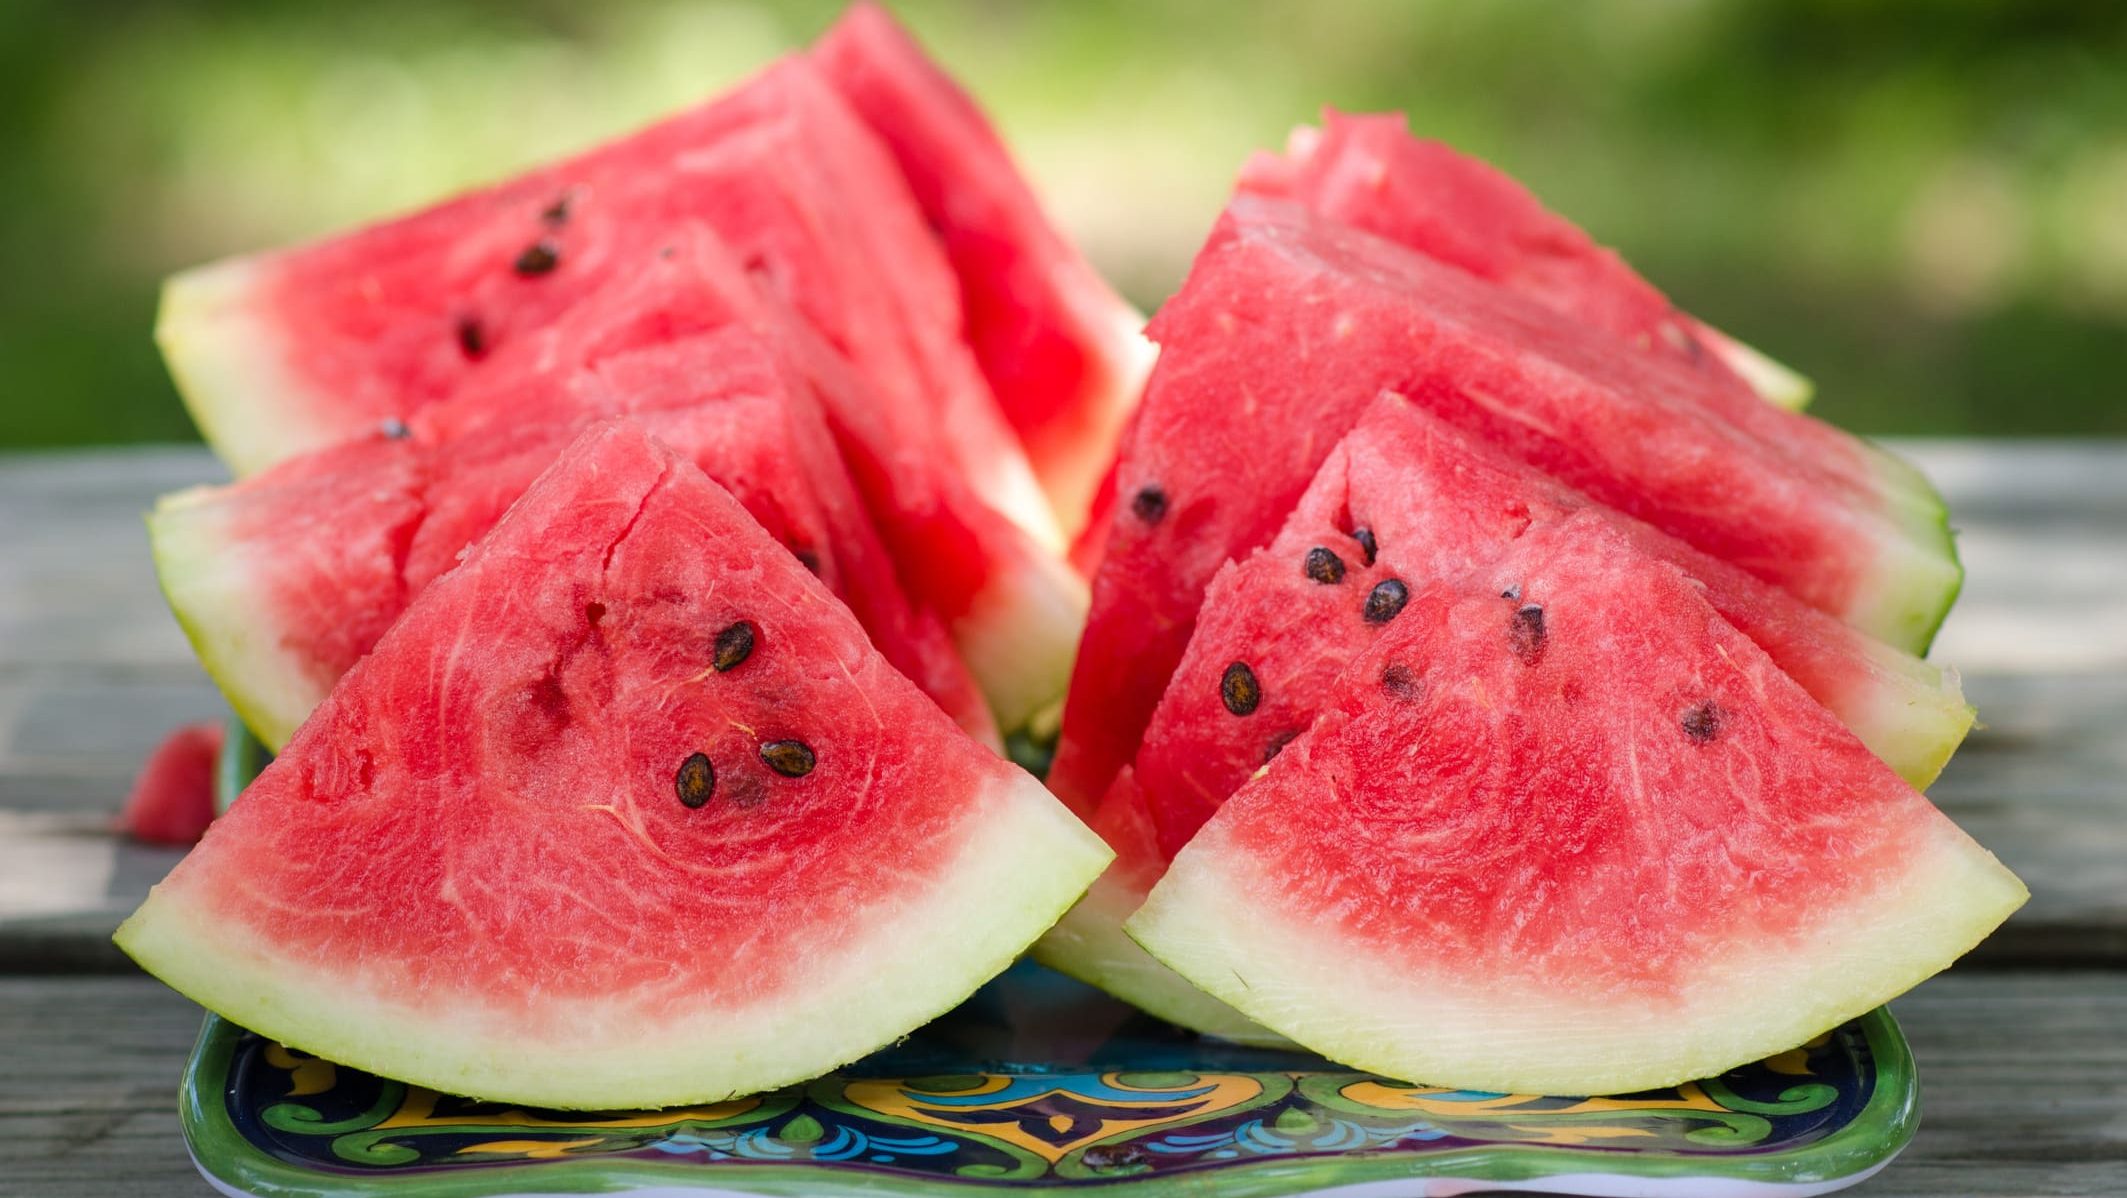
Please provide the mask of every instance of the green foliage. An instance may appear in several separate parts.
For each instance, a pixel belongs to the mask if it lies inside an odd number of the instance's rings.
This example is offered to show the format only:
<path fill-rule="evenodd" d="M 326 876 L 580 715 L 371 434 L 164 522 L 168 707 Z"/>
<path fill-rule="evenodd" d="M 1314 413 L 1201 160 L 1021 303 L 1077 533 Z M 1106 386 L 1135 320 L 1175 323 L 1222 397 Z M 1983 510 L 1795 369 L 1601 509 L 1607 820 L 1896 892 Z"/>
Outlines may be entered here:
<path fill-rule="evenodd" d="M 1102 0 L 1047 5 L 909 0 L 903 14 L 991 108 L 1059 215 L 1130 294 L 1152 305 L 1177 282 L 1243 156 L 1329 105 L 1409 109 L 1414 127 L 1493 159 L 1629 257 L 1687 306 L 1818 379 L 1820 413 L 1872 432 L 2127 432 L 2113 374 L 2127 340 L 2127 7 L 2073 3 L 1891 0 L 1624 0 L 1593 2 Z M 719 88 L 832 20 L 836 4 L 650 0 L 595 5 L 494 0 L 0 5 L 0 254 L 10 281 L 0 292 L 0 446 L 171 438 L 190 432 L 148 340 L 158 279 L 176 267 L 373 218 L 621 130 Z"/>

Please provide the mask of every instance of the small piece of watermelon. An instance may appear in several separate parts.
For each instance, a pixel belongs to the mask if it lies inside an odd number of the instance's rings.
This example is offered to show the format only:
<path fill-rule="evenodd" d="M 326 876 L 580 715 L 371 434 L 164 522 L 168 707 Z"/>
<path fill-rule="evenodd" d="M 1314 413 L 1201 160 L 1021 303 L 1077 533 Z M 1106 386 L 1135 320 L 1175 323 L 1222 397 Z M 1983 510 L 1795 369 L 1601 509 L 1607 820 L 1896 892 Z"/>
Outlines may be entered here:
<path fill-rule="evenodd" d="M 454 566 L 465 547 L 483 535 L 588 421 L 627 411 L 727 487 L 764 527 L 852 606 L 882 652 L 975 736 L 997 743 L 987 709 L 939 625 L 910 608 L 810 396 L 749 333 L 734 328 L 617 353 L 575 370 L 511 372 L 499 396 L 510 419 L 476 422 L 459 409 L 480 406 L 480 397 L 468 394 L 418 412 L 404 438 L 373 437 L 300 456 L 230 486 L 196 488 L 164 498 L 150 518 L 150 533 L 164 592 L 206 668 L 261 740 L 277 749 L 425 586 Z"/>
<path fill-rule="evenodd" d="M 1044 216 L 1039 201 L 978 106 L 879 5 L 865 1 L 852 5 L 812 49 L 811 58 L 891 150 L 958 275 L 967 337 L 1000 407 L 1019 437 L 1067 537 L 1080 533 L 1154 355 L 1141 333 L 1144 319 L 1111 288 Z"/>
<path fill-rule="evenodd" d="M 1347 662 L 1392 624 L 1391 600 L 1494 559 L 1527 530 L 1585 511 L 1608 522 L 1636 551 L 1677 566 L 1701 586 L 1711 605 L 1915 787 L 1933 781 L 1974 719 L 1953 675 L 1866 637 L 1751 576 L 1573 493 L 1570 489 L 1484 447 L 1400 397 L 1385 393 L 1333 451 L 1273 543 L 1214 576 L 1184 658 L 1165 691 L 1130 769 L 1112 786 L 1090 821 L 1118 852 L 1118 861 L 1041 947 L 1043 961 L 1180 1023 L 1206 1005 L 1193 988 L 1152 961 L 1109 922 L 1132 913 L 1171 860 L 1225 799 L 1311 723 L 1331 698 Z M 1234 1014 L 1215 1010 L 1206 1031 L 1233 1037 Z M 1247 680 L 1245 712 L 1231 704 L 1229 676 Z"/>
<path fill-rule="evenodd" d="M 202 842 L 117 932 L 119 946 L 173 987 L 255 1032 L 338 1062 L 454 1093 L 563 1108 L 658 1107 L 763 1091 L 807 1079 L 904 1035 L 1006 966 L 1100 872 L 1108 853 L 1031 778 L 964 736 L 872 649 L 847 610 L 702 473 L 624 420 L 587 431 L 452 572 L 428 587 Z"/>
<path fill-rule="evenodd" d="M 1546 306 L 1704 376 L 1710 387 L 1741 387 L 1790 410 L 1805 407 L 1814 390 L 1809 380 L 1682 312 L 1615 253 L 1551 210 L 1507 174 L 1436 141 L 1413 138 L 1402 113 L 1350 115 L 1328 110 L 1320 128 L 1296 127 L 1283 157 L 1259 152 L 1242 168 L 1241 189 L 1300 202 L 1323 216 L 1365 230 L 1517 291 Z"/>
<path fill-rule="evenodd" d="M 1718 614 L 1677 568 L 1645 557 L 1597 516 L 1585 514 L 1529 531 L 1495 564 L 1419 592 L 1389 630 L 1352 661 L 1322 718 L 1227 802 L 1176 860 L 1127 929 L 1158 958 L 1240 1012 L 1339 1062 L 1394 1077 L 1472 1090 L 1564 1094 L 1633 1092 L 1712 1075 L 1795 1045 L 1902 993 L 1967 951 L 2028 898 L 2022 883 L 1880 762 Z"/>
<path fill-rule="evenodd" d="M 889 154 L 833 89 L 804 60 L 791 58 L 722 97 L 582 155 L 404 217 L 311 244 L 211 265 L 174 277 L 166 288 L 157 336 L 201 431 L 239 474 L 406 417 L 478 377 L 496 351 L 539 331 L 606 282 L 627 275 L 687 222 L 713 227 L 745 264 L 853 361 L 909 423 L 925 423 L 979 496 L 1058 552 L 1065 545 L 1038 484 L 961 336 L 963 323 L 955 279 Z"/>
<path fill-rule="evenodd" d="M 1754 400 L 1718 409 L 1690 375 L 1503 289 L 1285 202 L 1240 195 L 1230 205 L 1183 287 L 1152 324 L 1163 351 L 1118 466 L 1116 510 L 1066 708 L 1050 786 L 1083 811 L 1134 753 L 1158 694 L 1180 660 L 1208 581 L 1221 564 L 1268 542 L 1334 444 L 1382 389 L 1395 390 L 1513 456 L 1904 649 L 1923 650 L 1962 582 L 1940 501 L 1911 468 L 1835 428 Z"/>
<path fill-rule="evenodd" d="M 134 839 L 153 844 L 183 846 L 196 842 L 215 817 L 216 770 L 226 734 L 222 721 L 209 721 L 185 725 L 173 730 L 142 763 L 117 822 L 118 829 Z"/>

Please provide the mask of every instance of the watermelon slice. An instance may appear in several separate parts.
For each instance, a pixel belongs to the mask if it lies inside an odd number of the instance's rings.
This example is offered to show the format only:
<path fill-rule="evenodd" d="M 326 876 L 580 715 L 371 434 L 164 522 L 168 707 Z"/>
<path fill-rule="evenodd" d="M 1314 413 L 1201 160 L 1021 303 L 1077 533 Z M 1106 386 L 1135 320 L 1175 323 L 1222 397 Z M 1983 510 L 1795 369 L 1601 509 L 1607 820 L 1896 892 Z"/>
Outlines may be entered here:
<path fill-rule="evenodd" d="M 586 432 L 451 573 L 428 588 L 182 864 L 117 932 L 118 944 L 171 986 L 250 1029 L 338 1062 L 456 1093 L 564 1108 L 659 1107 L 767 1090 L 816 1075 L 908 1033 L 1006 966 L 1093 879 L 1108 853 L 1029 777 L 964 736 L 870 647 L 848 612 L 717 485 L 635 426 L 622 421 Z"/>
<path fill-rule="evenodd" d="M 1038 713 L 1055 706 L 1067 683 L 1087 603 L 1084 584 L 1067 565 L 981 501 L 955 469 L 933 421 L 887 400 L 807 324 L 749 282 L 715 236 L 697 225 L 676 229 L 672 240 L 558 323 L 514 346 L 516 366 L 495 365 L 495 375 L 476 392 L 424 411 L 421 422 L 441 432 L 521 419 L 523 403 L 512 381 L 517 371 L 541 372 L 559 363 L 584 362 L 696 332 L 745 327 L 769 343 L 818 396 L 845 461 L 895 560 L 903 586 L 917 605 L 943 622 L 1005 731 L 1020 730 Z"/>
<path fill-rule="evenodd" d="M 996 744 L 998 737 L 986 706 L 937 622 L 912 610 L 861 506 L 808 390 L 785 376 L 765 347 L 739 329 L 619 353 L 573 372 L 511 372 L 501 397 L 511 418 L 452 428 L 482 401 L 471 394 L 422 410 L 401 439 L 379 435 L 300 456 L 231 486 L 196 488 L 165 498 L 148 521 L 164 591 L 210 674 L 263 742 L 277 749 L 425 586 L 454 566 L 461 551 L 489 529 L 585 423 L 601 414 L 641 411 L 644 424 L 729 488 L 754 517 L 852 608 L 890 661 L 914 680 L 972 734 Z"/>
<path fill-rule="evenodd" d="M 1916 788 L 1932 782 L 1973 722 L 1954 675 L 1866 637 L 1770 586 L 1632 520 L 1590 504 L 1569 489 L 1486 448 L 1399 396 L 1382 395 L 1330 456 L 1273 543 L 1214 576 L 1188 647 L 1139 748 L 1090 821 L 1118 852 L 1118 861 L 1040 949 L 1044 961 L 1174 1021 L 1233 1038 L 1235 1014 L 1214 1010 L 1210 1025 L 1188 1020 L 1207 1000 L 1149 958 L 1114 923 L 1135 910 L 1170 861 L 1227 797 L 1310 724 L 1331 698 L 1345 663 L 1392 624 L 1394 598 L 1489 561 L 1530 528 L 1584 512 L 1605 520 L 1640 553 L 1675 564 L 1700 585 L 1712 606 Z M 1232 702 L 1235 684 L 1247 687 L 1243 712 Z"/>
<path fill-rule="evenodd" d="M 967 336 L 997 401 L 1021 441 L 1067 537 L 1081 532 L 1128 413 L 1137 400 L 1154 352 L 1141 333 L 1144 318 L 1118 296 L 1045 217 L 1035 194 L 977 105 L 880 6 L 867 1 L 854 4 L 811 50 L 812 59 L 890 149 L 958 275 Z"/>
<path fill-rule="evenodd" d="M 223 262 L 175 277 L 166 289 L 157 337 L 202 432 L 240 475 L 296 453 L 355 436 L 449 395 L 481 373 L 495 351 L 543 328 L 603 283 L 631 271 L 685 222 L 706 222 L 760 276 L 853 361 L 912 422 L 924 421 L 983 499 L 1060 552 L 1064 541 L 1030 468 L 964 342 L 956 281 L 890 156 L 831 87 L 802 59 L 776 65 L 728 95 L 580 156 L 390 222 L 291 249 Z"/>
<path fill-rule="evenodd" d="M 215 776 L 225 737 L 224 725 L 218 720 L 185 725 L 173 730 L 147 757 L 135 779 L 117 823 L 119 831 L 144 843 L 184 847 L 197 841 L 215 817 Z"/>
<path fill-rule="evenodd" d="M 1691 375 L 1490 284 L 1287 203 L 1243 195 L 1233 201 L 1183 287 L 1152 325 L 1163 351 L 1117 470 L 1117 506 L 1067 704 L 1050 786 L 1083 811 L 1134 753 L 1159 691 L 1180 660 L 1207 584 L 1219 565 L 1267 542 L 1334 444 L 1382 389 L 1393 389 L 1505 451 L 1902 649 L 1925 647 L 1962 581 L 1940 501 L 1911 467 L 1827 425 L 1755 400 L 1717 410 Z"/>
<path fill-rule="evenodd" d="M 1411 137 L 1403 113 L 1349 115 L 1329 110 L 1321 127 L 1296 127 L 1283 157 L 1259 152 L 1242 169 L 1241 189 L 1301 202 L 1322 216 L 1365 230 L 1507 287 L 1574 319 L 1622 338 L 1630 344 L 1702 375 L 1708 386 L 1744 389 L 1789 409 L 1805 407 L 1814 389 L 1808 380 L 1679 310 L 1616 254 L 1552 211 L 1509 175 L 1438 142 Z"/>
<path fill-rule="evenodd" d="M 1323 717 L 1227 803 L 1181 854 L 1127 929 L 1154 954 L 1219 999 L 1298 1042 L 1357 1069 L 1470 1090 L 1565 1094 L 1633 1092 L 1711 1075 L 1796 1045 L 1907 990 L 1967 951 L 2027 899 L 2021 883 L 1855 739 L 1717 614 L 1680 570 L 1641 555 L 1601 517 L 1585 514 L 1530 531 L 1496 564 L 1418 592 L 1389 630 L 1353 660 Z"/>

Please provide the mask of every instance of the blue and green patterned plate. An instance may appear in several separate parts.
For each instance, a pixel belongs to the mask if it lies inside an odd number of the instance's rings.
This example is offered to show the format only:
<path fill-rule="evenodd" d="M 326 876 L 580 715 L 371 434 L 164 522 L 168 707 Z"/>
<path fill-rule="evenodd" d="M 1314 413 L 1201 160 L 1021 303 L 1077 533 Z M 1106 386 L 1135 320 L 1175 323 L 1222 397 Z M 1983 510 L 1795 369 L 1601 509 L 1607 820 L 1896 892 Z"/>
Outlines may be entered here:
<path fill-rule="evenodd" d="M 180 1100 L 187 1140 L 203 1174 L 223 1193 L 261 1198 L 450 1198 L 615 1193 L 681 1198 L 721 1195 L 984 1198 L 1082 1188 L 1109 1198 L 1337 1194 L 1341 1198 L 1407 1198 L 1493 1189 L 1588 1195 L 1796 1196 L 1840 1190 L 1880 1170 L 1911 1138 L 1919 1116 L 1911 1055 L 1889 1012 L 1879 1009 L 1804 1046 L 1721 1076 L 1658 1092 L 1596 1099 L 1495 1094 L 1414 1086 L 1344 1069 L 1312 1055 L 1245 1048 L 1194 1037 L 1052 972 L 1022 963 L 907 1040 L 815 1082 L 749 1098 L 668 1111 L 554 1112 L 460 1099 L 321 1061 L 209 1016 L 188 1065 Z M 235 744 L 224 784 L 248 779 L 261 757 Z"/>

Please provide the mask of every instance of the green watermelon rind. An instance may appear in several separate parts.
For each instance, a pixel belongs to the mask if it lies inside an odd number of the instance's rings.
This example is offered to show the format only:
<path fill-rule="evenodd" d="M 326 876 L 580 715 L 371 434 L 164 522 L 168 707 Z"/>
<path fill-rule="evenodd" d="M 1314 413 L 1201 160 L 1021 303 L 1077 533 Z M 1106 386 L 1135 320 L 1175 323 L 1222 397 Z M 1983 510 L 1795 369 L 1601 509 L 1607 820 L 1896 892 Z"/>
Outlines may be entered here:
<path fill-rule="evenodd" d="M 1148 888 L 1122 876 L 1118 866 L 1098 878 L 1080 901 L 1035 945 L 1030 955 L 1040 963 L 1096 987 L 1165 1021 L 1203 1034 L 1254 1047 L 1291 1049 L 1290 1041 L 1258 1024 L 1171 971 L 1123 932 L 1124 921 L 1141 905 Z"/>
<path fill-rule="evenodd" d="M 166 881 L 117 932 L 117 945 L 172 987 L 234 1023 L 329 1060 L 450 1093 L 563 1109 L 635 1109 L 719 1101 L 808 1080 L 886 1045 L 954 1006 L 1007 967 L 1080 896 L 1113 854 L 1031 778 L 1015 770 L 1008 781 L 988 780 L 961 805 L 965 835 L 949 863 L 920 877 L 882 869 L 879 880 L 907 879 L 904 893 L 884 893 L 836 927 L 834 942 L 788 945 L 813 971 L 743 1009 L 700 1009 L 654 1027 L 595 1002 L 553 1008 L 534 1021 L 510 1002 L 483 1008 L 479 994 L 393 994 L 269 943 Z"/>
<path fill-rule="evenodd" d="M 1887 643 L 1924 657 L 1961 591 L 1966 574 L 1956 547 L 1948 506 L 1929 480 L 1914 466 L 1879 446 L 1868 445 L 1875 473 L 1887 502 L 1887 515 L 1901 534 L 1879 559 L 1877 576 L 1860 600 L 1841 615 L 1845 621 Z"/>
<path fill-rule="evenodd" d="M 202 665 L 239 718 L 269 750 L 279 751 L 328 690 L 302 674 L 292 656 L 282 651 L 276 623 L 270 613 L 261 609 L 242 567 L 242 555 L 228 539 L 218 536 L 210 502 L 216 488 L 196 487 L 164 496 L 146 519 L 159 588 Z"/>
<path fill-rule="evenodd" d="M 1636 1003 L 1611 991 L 1574 998 L 1552 969 L 1542 982 L 1503 980 L 1489 987 L 1482 976 L 1428 977 L 1385 960 L 1366 943 L 1339 943 L 1332 916 L 1311 925 L 1301 907 L 1308 893 L 1290 878 L 1262 876 L 1216 817 L 1185 849 L 1124 929 L 1153 956 L 1247 1016 L 1321 1055 L 1357 1069 L 1434 1085 L 1484 1091 L 1586 1095 L 1627 1093 L 1682 1084 L 1787 1050 L 1901 995 L 1967 952 L 2029 898 L 2021 881 L 1946 819 L 1938 820 L 1897 877 L 1879 876 L 1873 893 L 1847 904 L 1817 907 L 1818 926 L 1754 944 L 1737 944 L 1724 960 L 1707 961 L 1670 1000 Z"/>
<path fill-rule="evenodd" d="M 256 315 L 259 262 L 250 258 L 232 258 L 180 273 L 164 282 L 154 336 L 185 406 L 208 444 L 238 478 L 255 473 L 280 460 L 342 440 L 347 430 L 304 420 L 306 389 L 283 368 L 272 332 Z"/>

